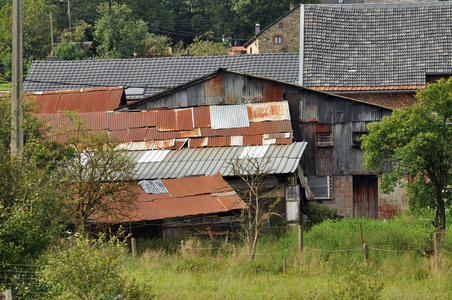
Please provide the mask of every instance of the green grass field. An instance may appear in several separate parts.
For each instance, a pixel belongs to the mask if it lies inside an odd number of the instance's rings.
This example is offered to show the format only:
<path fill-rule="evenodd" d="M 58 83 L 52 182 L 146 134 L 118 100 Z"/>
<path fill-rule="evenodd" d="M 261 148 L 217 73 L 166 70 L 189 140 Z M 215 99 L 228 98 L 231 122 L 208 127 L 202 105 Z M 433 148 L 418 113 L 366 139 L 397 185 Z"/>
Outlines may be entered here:
<path fill-rule="evenodd" d="M 0 91 L 11 91 L 12 84 L 10 83 L 4 83 L 0 82 Z"/>
<path fill-rule="evenodd" d="M 297 230 L 289 231 L 282 236 L 266 235 L 261 239 L 255 260 L 249 262 L 244 249 L 238 244 L 239 254 L 237 258 L 232 254 L 232 245 L 217 241 L 190 239 L 186 240 L 187 254 L 184 259 L 177 240 L 172 244 L 163 245 L 156 241 L 139 241 L 139 254 L 137 258 L 128 257 L 123 271 L 125 276 L 134 277 L 140 281 L 151 280 L 158 299 L 452 299 L 452 278 L 451 270 L 452 258 L 450 238 L 446 235 L 441 246 L 447 251 L 441 252 L 441 270 L 437 271 L 432 251 L 432 227 L 424 220 L 404 217 L 387 223 L 380 221 L 357 219 L 345 220 L 338 222 L 327 222 L 315 227 L 305 234 L 305 250 L 301 261 L 297 252 Z M 369 245 L 369 264 L 364 263 L 362 248 L 362 240 Z M 337 250 L 329 252 L 319 250 Z"/>

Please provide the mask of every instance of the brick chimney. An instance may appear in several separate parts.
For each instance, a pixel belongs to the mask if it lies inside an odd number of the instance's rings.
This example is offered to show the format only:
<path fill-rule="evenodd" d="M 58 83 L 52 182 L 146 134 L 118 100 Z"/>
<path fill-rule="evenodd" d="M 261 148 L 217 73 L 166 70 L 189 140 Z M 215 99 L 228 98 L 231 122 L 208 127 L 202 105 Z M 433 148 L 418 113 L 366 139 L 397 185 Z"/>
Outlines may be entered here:
<path fill-rule="evenodd" d="M 260 32 L 260 24 L 256 24 L 255 27 L 255 35 L 259 34 Z"/>
<path fill-rule="evenodd" d="M 290 4 L 290 9 L 291 11 L 294 7 L 295 6 L 294 1 L 291 1 Z"/>

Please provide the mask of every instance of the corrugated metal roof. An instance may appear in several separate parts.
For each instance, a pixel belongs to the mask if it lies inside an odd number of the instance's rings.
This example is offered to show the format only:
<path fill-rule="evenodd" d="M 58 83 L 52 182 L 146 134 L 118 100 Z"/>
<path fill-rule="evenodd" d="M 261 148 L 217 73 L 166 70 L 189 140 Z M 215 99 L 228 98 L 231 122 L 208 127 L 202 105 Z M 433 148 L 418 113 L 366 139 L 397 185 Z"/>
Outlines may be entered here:
<path fill-rule="evenodd" d="M 278 103 L 266 103 L 218 106 L 207 106 L 184 109 L 172 109 L 137 112 L 120 112 L 110 113 L 105 111 L 81 113 L 81 117 L 90 130 L 108 130 L 111 136 L 115 137 L 120 142 L 141 142 L 150 141 L 154 143 L 153 149 L 168 149 L 176 147 L 173 139 L 197 139 L 186 144 L 190 147 L 211 147 L 251 145 L 261 145 L 279 142 L 278 138 L 291 138 L 292 132 L 291 122 L 287 112 L 289 104 L 285 101 Z M 63 124 L 66 119 L 63 114 L 38 114 L 41 118 L 49 120 L 52 125 L 57 127 Z M 149 149 L 149 145 L 142 143 L 133 145 L 133 150 L 139 150 L 139 145 L 147 146 L 142 150 Z M 211 117 L 214 126 L 223 128 L 213 129 L 211 123 Z M 244 115 L 246 119 L 240 119 L 240 114 Z M 252 118 L 253 122 L 248 122 L 248 116 Z M 234 127 L 239 125 L 244 127 Z"/>
<path fill-rule="evenodd" d="M 138 198 L 135 204 L 135 208 L 136 214 L 119 222 L 151 220 L 157 220 L 194 215 L 218 213 L 239 209 L 245 209 L 248 207 L 235 192 L 230 185 L 225 182 L 221 175 L 218 173 L 211 176 L 203 176 L 186 178 L 166 179 L 155 181 L 140 181 L 140 183 L 146 182 L 151 184 L 149 190 L 157 193 L 150 194 L 146 192 L 148 186 L 144 189 L 138 187 Z"/>
<path fill-rule="evenodd" d="M 59 111 L 70 110 L 76 110 L 80 112 L 92 112 L 113 110 L 121 106 L 121 100 L 125 101 L 124 87 L 107 87 L 105 88 L 79 89 L 51 92 L 37 92 L 33 94 L 35 100 L 38 104 L 38 113 L 55 113 Z"/>
<path fill-rule="evenodd" d="M 157 179 L 153 180 L 145 180 L 139 181 L 139 183 L 145 192 L 149 194 L 160 194 L 169 193 L 168 189 L 166 187 L 163 183 L 161 179 Z"/>
<path fill-rule="evenodd" d="M 127 153 L 136 163 L 136 179 L 176 178 L 203 175 L 207 176 L 219 172 L 224 176 L 234 176 L 232 168 L 234 163 L 245 164 L 246 159 L 239 160 L 240 155 L 246 147 L 216 147 L 214 148 L 204 148 L 173 150 L 166 153 L 166 156 L 158 161 L 150 161 L 149 158 L 156 155 L 154 151 L 131 151 Z M 269 145 L 263 157 L 256 159 L 257 163 L 264 165 L 268 168 L 271 174 L 289 174 L 295 171 L 301 157 L 307 144 L 306 142 L 298 142 L 287 145 Z"/>
<path fill-rule="evenodd" d="M 138 163 L 149 162 L 159 162 L 163 161 L 170 152 L 170 150 L 149 150 L 142 156 L 138 162 Z"/>
<path fill-rule="evenodd" d="M 249 127 L 249 121 L 247 107 L 244 105 L 213 105 L 208 107 L 210 107 L 211 125 L 212 129 L 232 128 Z"/>

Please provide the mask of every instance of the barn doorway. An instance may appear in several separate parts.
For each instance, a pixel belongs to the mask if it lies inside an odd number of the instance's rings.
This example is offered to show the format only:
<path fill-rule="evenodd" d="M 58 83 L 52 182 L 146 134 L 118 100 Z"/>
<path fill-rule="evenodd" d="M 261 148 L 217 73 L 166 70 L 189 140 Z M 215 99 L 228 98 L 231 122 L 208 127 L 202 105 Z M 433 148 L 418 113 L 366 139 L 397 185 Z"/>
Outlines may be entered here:
<path fill-rule="evenodd" d="M 353 175 L 353 215 L 356 217 L 364 217 L 376 219 L 378 218 L 378 180 L 377 176 L 369 175 Z"/>

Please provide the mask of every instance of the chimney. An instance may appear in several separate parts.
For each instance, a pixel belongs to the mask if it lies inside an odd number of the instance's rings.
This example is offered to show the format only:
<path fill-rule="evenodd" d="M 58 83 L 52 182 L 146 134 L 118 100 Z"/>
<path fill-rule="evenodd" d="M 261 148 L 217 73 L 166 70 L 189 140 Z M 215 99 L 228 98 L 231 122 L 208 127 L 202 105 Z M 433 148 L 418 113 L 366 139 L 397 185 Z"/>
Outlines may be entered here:
<path fill-rule="evenodd" d="M 260 24 L 256 24 L 255 27 L 255 35 L 259 34 L 260 32 Z"/>
<path fill-rule="evenodd" d="M 294 7 L 295 6 L 294 1 L 291 1 L 290 4 L 290 9 L 291 11 Z"/>

